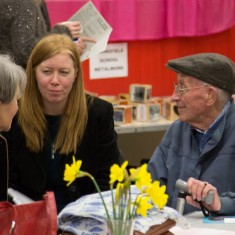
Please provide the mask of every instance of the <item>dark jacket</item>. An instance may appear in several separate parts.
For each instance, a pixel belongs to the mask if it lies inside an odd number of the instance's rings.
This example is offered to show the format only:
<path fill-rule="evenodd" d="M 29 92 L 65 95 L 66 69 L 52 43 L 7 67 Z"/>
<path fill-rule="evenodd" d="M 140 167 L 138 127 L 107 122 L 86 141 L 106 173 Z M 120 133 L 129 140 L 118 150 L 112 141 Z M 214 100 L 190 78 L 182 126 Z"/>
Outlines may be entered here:
<path fill-rule="evenodd" d="M 7 144 L 6 139 L 2 136 L 0 134 L 0 201 L 5 201 L 7 200 L 7 196 L 8 180 L 8 155 Z"/>
<path fill-rule="evenodd" d="M 171 207 L 176 208 L 178 196 L 178 191 L 175 185 L 176 181 L 180 179 L 187 181 L 190 176 L 200 180 L 208 182 L 217 188 L 219 195 L 225 192 L 230 191 L 235 192 L 235 176 L 234 172 L 235 166 L 235 105 L 232 101 L 227 111 L 223 117 L 219 125 L 206 144 L 201 153 L 199 151 L 199 147 L 193 131 L 188 124 L 179 120 L 176 121 L 170 126 L 161 142 L 156 149 L 148 165 L 148 169 L 152 176 L 153 180 L 158 180 L 167 187 L 167 193 L 169 197 L 167 205 Z M 185 214 L 197 210 L 197 208 L 193 207 L 186 203 L 184 209 Z"/>
<path fill-rule="evenodd" d="M 72 164 L 72 153 L 66 156 L 59 155 L 58 152 L 54 160 L 50 160 L 50 152 L 48 152 L 48 145 L 52 144 L 48 141 L 46 142 L 43 150 L 38 153 L 31 152 L 26 146 L 25 142 L 25 138 L 16 120 L 14 120 L 11 130 L 5 134 L 9 142 L 9 146 L 11 158 L 11 163 L 15 163 L 11 169 L 10 186 L 22 192 L 35 200 L 41 199 L 43 194 L 49 190 L 53 190 L 53 181 L 59 180 L 66 184 L 63 180 L 63 175 L 65 167 L 65 164 Z M 76 159 L 82 159 L 82 165 L 81 170 L 86 171 L 95 177 L 102 191 L 103 190 L 109 190 L 109 179 L 110 167 L 115 163 L 119 163 L 119 149 L 117 143 L 117 135 L 114 129 L 113 114 L 113 108 L 111 104 L 103 100 L 95 98 L 89 108 L 88 121 L 84 137 L 75 155 Z M 70 187 L 65 187 L 69 195 L 69 201 L 73 201 L 81 196 L 95 192 L 96 190 L 93 183 L 87 176 L 76 180 Z M 57 164 L 58 171 L 52 174 L 56 179 L 50 179 L 52 188 L 48 188 L 47 174 L 49 171 L 52 164 Z"/>
<path fill-rule="evenodd" d="M 45 2 L 43 0 L 42 5 L 37 5 L 34 0 L 0 0 L 0 27 L 1 31 L 0 36 L 0 53 L 6 53 L 11 55 L 14 59 L 16 63 L 20 65 L 24 68 L 26 68 L 28 58 L 33 48 L 38 40 L 49 32 L 50 22 Z M 69 29 L 65 26 L 61 25 L 62 26 L 56 26 L 56 30 L 53 30 L 53 33 L 64 33 L 71 36 Z"/>

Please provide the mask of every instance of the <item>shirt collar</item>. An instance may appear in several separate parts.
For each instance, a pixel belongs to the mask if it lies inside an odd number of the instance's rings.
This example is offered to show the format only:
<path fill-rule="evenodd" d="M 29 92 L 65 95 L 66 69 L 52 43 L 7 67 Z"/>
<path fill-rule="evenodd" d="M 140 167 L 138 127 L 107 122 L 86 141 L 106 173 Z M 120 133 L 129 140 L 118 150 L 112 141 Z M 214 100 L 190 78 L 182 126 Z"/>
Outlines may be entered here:
<path fill-rule="evenodd" d="M 212 124 L 211 124 L 207 130 L 203 131 L 197 128 L 191 127 L 192 130 L 195 130 L 200 133 L 205 134 L 211 129 L 214 129 L 212 128 L 217 127 L 217 125 L 223 117 L 227 111 L 232 101 L 230 99 L 226 104 L 223 109 L 220 113 L 216 118 Z"/>

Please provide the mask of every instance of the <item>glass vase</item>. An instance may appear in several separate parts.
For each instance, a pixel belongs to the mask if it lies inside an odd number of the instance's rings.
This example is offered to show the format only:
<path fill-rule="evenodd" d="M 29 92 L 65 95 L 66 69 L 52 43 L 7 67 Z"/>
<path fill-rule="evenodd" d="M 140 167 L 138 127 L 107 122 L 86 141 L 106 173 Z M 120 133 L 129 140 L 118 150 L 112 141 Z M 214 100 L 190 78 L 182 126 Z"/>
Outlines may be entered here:
<path fill-rule="evenodd" d="M 134 226 L 135 220 L 133 219 L 121 220 L 123 219 L 111 219 L 107 221 L 108 231 L 108 235 L 133 235 L 134 230 Z"/>

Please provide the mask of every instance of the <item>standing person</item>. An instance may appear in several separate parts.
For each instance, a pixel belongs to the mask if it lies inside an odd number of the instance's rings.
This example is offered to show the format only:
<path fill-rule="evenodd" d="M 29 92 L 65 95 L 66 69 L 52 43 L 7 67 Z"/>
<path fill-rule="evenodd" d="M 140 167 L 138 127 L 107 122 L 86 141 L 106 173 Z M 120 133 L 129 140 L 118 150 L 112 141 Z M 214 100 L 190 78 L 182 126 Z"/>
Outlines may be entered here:
<path fill-rule="evenodd" d="M 81 28 L 80 22 L 76 21 L 72 22 L 59 23 L 52 29 L 50 29 L 50 21 L 47 10 L 45 0 L 0 0 L 0 26 L 1 30 L 0 39 L 0 52 L 10 54 L 14 59 L 16 63 L 20 65 L 24 68 L 26 68 L 27 61 L 30 53 L 36 42 L 43 36 L 52 30 L 52 32 L 57 33 L 65 33 L 73 38 L 77 38 L 80 34 Z M 82 53 L 85 46 L 81 38 L 77 44 L 79 52 Z"/>
<path fill-rule="evenodd" d="M 54 191 L 58 212 L 67 204 L 83 195 L 89 194 L 97 191 L 92 183 L 87 177 L 76 180 L 69 188 L 63 179 L 65 167 L 65 164 L 71 164 L 75 155 L 75 160 L 82 159 L 82 166 L 81 170 L 87 171 L 96 178 L 101 190 L 109 190 L 109 178 L 110 168 L 114 163 L 119 164 L 119 149 L 117 143 L 117 135 L 114 129 L 113 112 L 112 104 L 98 98 L 85 94 L 81 63 L 80 64 L 79 56 L 76 46 L 72 40 L 65 35 L 55 34 L 51 34 L 41 39 L 36 45 L 31 54 L 28 62 L 26 71 L 28 80 L 25 91 L 21 99 L 17 119 L 10 131 L 6 136 L 10 143 L 9 147 L 13 160 L 14 164 L 11 181 L 11 187 L 20 191 L 35 200 L 41 199 L 43 194 L 47 191 Z"/>
<path fill-rule="evenodd" d="M 228 58 L 222 55 L 214 53 L 201 53 L 193 55 L 171 60 L 167 63 L 167 67 L 177 73 L 177 77 L 178 83 L 174 84 L 175 90 L 172 96 L 172 101 L 176 102 L 179 118 L 169 128 L 162 140 L 160 144 L 156 149 L 148 165 L 148 169 L 152 176 L 153 180 L 160 180 L 161 184 L 166 185 L 169 197 L 167 205 L 176 209 L 178 195 L 178 191 L 175 187 L 175 183 L 179 179 L 186 181 L 191 177 L 207 182 L 215 186 L 220 194 L 227 191 L 235 191 L 235 175 L 232 173 L 235 168 L 235 105 L 232 98 L 232 94 L 235 93 L 235 63 Z M 197 209 L 196 208 L 186 204 L 184 213 L 188 213 Z"/>
<path fill-rule="evenodd" d="M 18 109 L 18 104 L 17 100 L 18 100 L 25 86 L 26 81 L 26 77 L 25 73 L 22 68 L 14 63 L 9 56 L 5 55 L 0 55 L 0 72 L 1 76 L 0 81 L 0 132 L 9 130 L 11 126 L 12 120 L 16 113 Z M 8 152 L 6 139 L 0 134 L 0 201 L 7 200 L 8 176 Z"/>

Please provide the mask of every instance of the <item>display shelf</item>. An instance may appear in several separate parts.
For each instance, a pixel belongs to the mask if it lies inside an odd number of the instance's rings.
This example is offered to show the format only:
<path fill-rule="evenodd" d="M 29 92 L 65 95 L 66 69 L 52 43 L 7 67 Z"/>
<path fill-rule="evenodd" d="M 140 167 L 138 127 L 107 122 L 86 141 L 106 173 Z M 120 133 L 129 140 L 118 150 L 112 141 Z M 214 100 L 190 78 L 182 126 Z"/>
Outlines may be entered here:
<path fill-rule="evenodd" d="M 118 134 L 137 133 L 148 132 L 163 131 L 167 130 L 169 126 L 174 122 L 172 121 L 167 120 L 163 119 L 158 120 L 160 121 L 154 122 L 133 122 L 130 124 L 126 124 L 115 126 L 115 129 Z"/>

